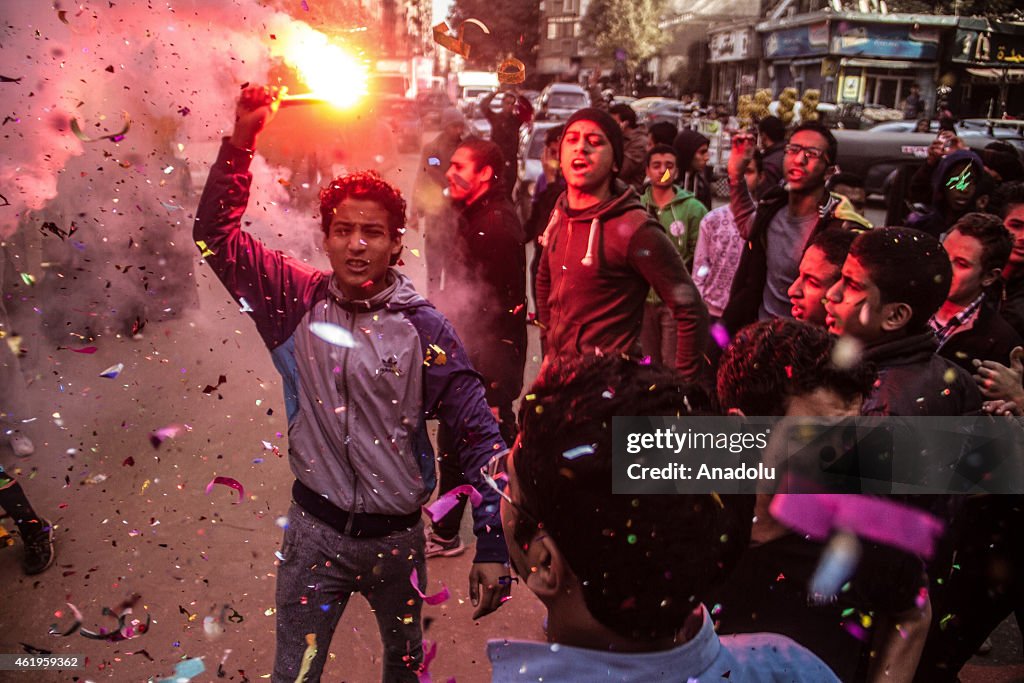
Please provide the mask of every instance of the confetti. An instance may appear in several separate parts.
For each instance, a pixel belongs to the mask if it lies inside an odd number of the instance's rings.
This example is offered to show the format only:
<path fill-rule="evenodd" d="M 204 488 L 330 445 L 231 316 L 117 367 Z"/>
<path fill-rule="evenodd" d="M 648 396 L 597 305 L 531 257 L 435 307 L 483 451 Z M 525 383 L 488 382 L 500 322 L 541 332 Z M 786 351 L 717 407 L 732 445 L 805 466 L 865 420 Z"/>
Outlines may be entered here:
<path fill-rule="evenodd" d="M 438 592 L 432 595 L 428 595 L 421 591 L 419 587 L 418 570 L 414 567 L 410 576 L 410 582 L 417 593 L 424 601 L 427 605 L 437 605 L 442 603 L 450 598 L 450 591 L 442 582 L 442 589 Z"/>
<path fill-rule="evenodd" d="M 176 663 L 174 673 L 171 677 L 160 679 L 157 683 L 187 683 L 193 678 L 201 674 L 205 671 L 205 666 L 201 658 L 192 658 Z"/>
<path fill-rule="evenodd" d="M 808 599 L 814 604 L 823 605 L 832 603 L 842 587 L 853 575 L 861 557 L 861 544 L 855 535 L 845 531 L 840 531 L 833 536 L 823 552 L 810 582 Z"/>
<path fill-rule="evenodd" d="M 593 454 L 595 450 L 593 445 L 586 444 L 564 451 L 563 454 L 563 458 L 571 461 L 583 456 Z"/>
<path fill-rule="evenodd" d="M 356 348 L 356 343 L 351 333 L 338 325 L 332 323 L 316 321 L 309 324 L 309 328 L 310 332 L 322 340 L 332 345 L 345 348 Z"/>
<path fill-rule="evenodd" d="M 225 375 L 219 375 L 218 381 L 215 386 L 210 385 L 206 385 L 202 391 L 205 394 L 209 394 L 217 390 L 222 384 L 226 383 L 227 379 Z"/>
<path fill-rule="evenodd" d="M 423 363 L 424 366 L 436 365 L 441 366 L 445 365 L 447 362 L 446 352 L 442 348 L 435 344 L 432 344 L 427 347 Z"/>
<path fill-rule="evenodd" d="M 318 650 L 316 644 L 316 636 L 313 632 L 305 635 L 307 647 L 303 654 L 300 669 L 296 678 L 296 683 L 304 683 L 307 675 L 317 654 Z"/>
<path fill-rule="evenodd" d="M 525 82 L 526 76 L 524 63 L 516 58 L 510 57 L 502 62 L 499 66 L 497 72 L 499 83 L 504 84 L 520 84 Z"/>
<path fill-rule="evenodd" d="M 20 273 L 20 276 L 23 282 L 28 286 L 33 286 L 37 283 L 35 277 L 28 273 Z"/>
<path fill-rule="evenodd" d="M 239 302 L 241 303 L 241 307 L 239 308 L 239 312 L 244 313 L 249 313 L 253 312 L 253 310 L 244 297 L 240 297 Z"/>
<path fill-rule="evenodd" d="M 423 508 L 426 513 L 434 522 L 438 521 L 454 508 L 458 502 L 458 495 L 463 494 L 468 495 L 471 503 L 473 507 L 477 507 L 483 502 L 483 497 L 477 489 L 469 484 L 464 484 L 456 487 L 442 495 L 433 503 Z"/>
<path fill-rule="evenodd" d="M 123 371 L 124 367 L 124 363 L 118 363 L 114 365 L 109 367 L 99 374 L 100 377 L 114 379 Z"/>
<path fill-rule="evenodd" d="M 56 622 L 50 626 L 49 633 L 51 635 L 62 637 L 70 636 L 80 628 L 83 621 L 82 615 L 79 609 L 74 605 L 70 603 L 66 603 L 72 612 L 74 617 L 74 621 L 70 627 L 64 631 L 60 631 Z M 58 612 L 56 616 L 60 617 L 62 613 Z"/>
<path fill-rule="evenodd" d="M 215 255 L 215 253 L 207 247 L 206 243 L 202 239 L 195 242 L 201 251 L 201 257 L 205 258 L 209 256 Z"/>
<path fill-rule="evenodd" d="M 131 119 L 127 111 L 123 111 L 122 114 L 124 121 L 124 127 L 117 133 L 103 135 L 95 138 L 91 138 L 82 131 L 76 118 L 71 118 L 70 123 L 71 132 L 83 142 L 97 142 L 104 139 L 109 139 L 114 142 L 118 142 L 122 140 L 131 127 Z"/>
<path fill-rule="evenodd" d="M 720 323 L 716 323 L 710 327 L 710 333 L 712 338 L 719 347 L 723 349 L 729 345 L 730 339 L 730 335 L 726 327 Z"/>
<path fill-rule="evenodd" d="M 465 23 L 473 23 L 483 28 L 485 34 L 490 32 L 480 21 L 473 19 L 468 19 L 459 27 L 457 36 L 453 36 L 449 35 L 449 27 L 444 21 L 432 27 L 434 41 L 443 47 L 465 58 L 469 57 L 471 50 L 471 45 L 463 40 Z"/>
<path fill-rule="evenodd" d="M 242 484 L 233 478 L 221 476 L 215 476 L 206 487 L 206 494 L 210 494 L 215 485 L 223 485 L 235 489 L 238 493 L 239 500 L 234 504 L 240 504 L 244 499 L 244 488 Z"/>
<path fill-rule="evenodd" d="M 149 433 L 149 439 L 154 448 L 158 449 L 165 440 L 178 436 L 182 431 L 191 429 L 186 425 L 173 424 L 160 428 Z"/>
<path fill-rule="evenodd" d="M 834 495 L 805 493 L 801 494 L 775 494 L 770 510 L 773 517 L 790 528 L 815 539 L 822 540 L 829 537 L 833 529 L 844 529 L 868 539 L 930 558 L 934 551 L 935 541 L 945 527 L 939 519 L 927 513 L 902 504 L 861 495 L 838 496 Z"/>
<path fill-rule="evenodd" d="M 666 169 L 660 179 L 661 184 L 662 183 L 667 183 L 671 178 L 671 173 L 670 169 Z"/>
<path fill-rule="evenodd" d="M 93 346 L 89 346 L 78 349 L 73 348 L 69 347 L 58 347 L 58 350 L 68 350 L 76 353 L 85 354 L 94 354 L 99 349 Z"/>
<path fill-rule="evenodd" d="M 949 178 L 946 182 L 946 187 L 952 189 L 959 191 L 966 191 L 969 187 L 971 175 L 971 167 L 968 165 L 961 174 Z"/>

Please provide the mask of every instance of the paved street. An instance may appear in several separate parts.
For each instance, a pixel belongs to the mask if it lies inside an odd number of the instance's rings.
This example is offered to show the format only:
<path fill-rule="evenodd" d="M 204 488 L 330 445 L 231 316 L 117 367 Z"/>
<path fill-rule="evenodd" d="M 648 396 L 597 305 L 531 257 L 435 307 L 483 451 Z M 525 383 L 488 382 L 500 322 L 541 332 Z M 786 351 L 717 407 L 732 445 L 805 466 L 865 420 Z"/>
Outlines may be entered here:
<path fill-rule="evenodd" d="M 41 347 L 37 381 L 30 387 L 38 419 L 27 427 L 38 448 L 35 456 L 17 461 L 8 449 L 0 451 L 0 461 L 17 473 L 37 510 L 56 524 L 58 564 L 39 577 L 27 578 L 19 571 L 20 545 L 0 551 L 0 574 L 8 578 L 5 598 L 0 604 L 0 653 L 23 653 L 23 644 L 61 654 L 86 654 L 88 666 L 76 672 L 1 674 L 4 681 L 139 681 L 170 675 L 177 661 L 202 656 L 207 672 L 196 681 L 213 681 L 222 662 L 226 681 L 255 681 L 269 677 L 273 659 L 275 554 L 282 533 L 276 522 L 287 510 L 292 479 L 287 465 L 284 409 L 279 378 L 251 323 L 204 265 L 197 268 L 200 309 L 186 318 L 147 326 L 140 340 L 101 336 L 94 355 L 73 353 L 34 337 L 25 344 Z M 439 646 L 431 671 L 434 680 L 489 681 L 485 642 L 493 637 L 542 639 L 543 609 L 521 585 L 513 589 L 514 598 L 493 615 L 474 623 L 466 578 L 471 556 L 429 562 L 429 593 L 446 583 L 453 597 L 440 607 L 424 607 L 425 637 Z M 332 643 L 324 681 L 378 681 L 381 650 L 376 624 L 364 600 L 352 600 Z M 116 620 L 102 615 L 103 607 L 114 609 L 138 595 L 131 618 L 153 618 L 147 633 L 123 642 L 48 635 L 52 623 L 62 631 L 72 624 L 68 601 L 84 614 L 84 629 L 114 629 Z M 999 632 L 993 654 L 971 666 L 963 681 L 1024 681 L 1019 634 L 1006 623 Z M 406 236 L 405 269 L 423 292 L 422 238 L 412 231 Z M 155 450 L 148 437 L 149 431 L 174 424 L 187 428 Z M 394 176 L 406 193 L 410 188 L 416 158 L 406 154 Z M 244 499 L 225 485 L 204 491 L 214 476 L 233 477 L 245 487 Z M 312 216 L 292 219 L 291 231 L 318 230 Z M 532 329 L 528 380 L 537 370 L 537 338 Z M 100 378 L 99 373 L 118 362 L 125 368 L 116 379 Z M 215 620 L 212 636 L 204 632 L 204 617 Z M 182 241 L 190 241 L 190 227 L 182 227 Z"/>

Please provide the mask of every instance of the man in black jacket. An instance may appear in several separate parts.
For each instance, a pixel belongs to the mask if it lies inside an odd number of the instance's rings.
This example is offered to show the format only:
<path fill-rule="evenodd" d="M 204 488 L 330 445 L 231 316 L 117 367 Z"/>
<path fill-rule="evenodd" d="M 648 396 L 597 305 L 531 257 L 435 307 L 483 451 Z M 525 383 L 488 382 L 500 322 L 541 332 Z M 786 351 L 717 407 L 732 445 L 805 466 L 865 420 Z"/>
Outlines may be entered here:
<path fill-rule="evenodd" d="M 1024 182 L 1003 183 L 994 195 L 989 208 L 995 214 L 1002 218 L 1004 227 L 1008 230 L 1013 240 L 1013 246 L 1008 260 L 1002 272 L 1002 278 L 1004 286 L 1004 295 L 1000 308 L 1001 316 L 1024 338 Z"/>
<path fill-rule="evenodd" d="M 827 128 L 815 123 L 805 123 L 796 129 L 784 149 L 784 172 L 785 188 L 772 188 L 756 205 L 745 184 L 743 172 L 753 152 L 752 137 L 734 136 L 729 165 L 730 204 L 739 233 L 748 241 L 735 275 L 728 305 L 723 314 L 723 323 L 733 335 L 746 324 L 775 317 L 790 317 L 791 307 L 787 291 L 798 276 L 798 266 L 806 244 L 812 236 L 829 227 L 866 227 L 871 225 L 826 190 L 826 181 L 833 171 L 838 147 L 835 138 Z"/>
<path fill-rule="evenodd" d="M 444 300 L 436 302 L 458 331 L 472 365 L 483 377 L 488 404 L 498 420 L 503 438 L 512 443 L 516 435 L 515 417 L 512 406 L 522 389 L 526 355 L 526 293 L 525 235 L 514 208 L 506 196 L 500 173 L 504 160 L 497 144 L 470 138 L 456 149 L 447 172 L 450 195 L 459 215 L 455 236 L 450 246 L 451 289 L 446 284 Z M 455 556 L 464 550 L 458 533 L 465 502 L 463 498 L 461 504 L 434 525 L 427 543 L 426 556 Z M 441 428 L 438 435 L 440 458 L 440 494 L 466 482 L 456 457 L 449 430 Z"/>
<path fill-rule="evenodd" d="M 923 232 L 906 228 L 880 228 L 862 234 L 854 240 L 842 269 L 840 280 L 827 292 L 826 323 L 831 333 L 846 338 L 849 345 L 860 349 L 862 357 L 876 364 L 880 377 L 861 408 L 864 415 L 926 416 L 957 416 L 980 410 L 982 398 L 970 374 L 937 354 L 937 342 L 927 322 L 947 297 L 952 279 L 952 270 L 948 256 L 937 239 Z"/>
<path fill-rule="evenodd" d="M 497 93 L 493 91 L 482 98 L 480 105 L 483 114 L 491 126 L 490 140 L 497 145 L 503 156 L 503 167 L 497 172 L 503 182 L 504 192 L 511 198 L 517 177 L 517 163 L 520 127 L 533 119 L 533 109 L 528 99 L 514 91 L 508 91 L 503 94 L 501 101 L 501 111 L 496 113 L 491 110 L 491 102 Z"/>
<path fill-rule="evenodd" d="M 996 309 L 998 294 L 992 294 L 1012 249 L 1013 240 L 998 217 L 980 213 L 969 213 L 956 222 L 942 243 L 952 265 L 952 284 L 946 300 L 928 322 L 939 342 L 939 354 L 969 371 L 974 371 L 973 360 L 993 360 L 1005 364 L 1015 346 L 1024 345 L 1021 338 L 1007 322 L 1000 317 Z"/>

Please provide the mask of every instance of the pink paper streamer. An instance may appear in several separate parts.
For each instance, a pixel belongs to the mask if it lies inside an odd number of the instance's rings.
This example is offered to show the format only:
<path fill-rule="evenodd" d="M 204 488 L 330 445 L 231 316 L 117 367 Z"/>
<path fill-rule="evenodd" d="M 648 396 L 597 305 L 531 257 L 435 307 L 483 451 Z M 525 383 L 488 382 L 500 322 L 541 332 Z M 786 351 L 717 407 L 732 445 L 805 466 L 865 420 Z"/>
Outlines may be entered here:
<path fill-rule="evenodd" d="M 67 347 L 66 348 L 71 351 L 76 353 L 87 354 L 94 354 L 98 350 L 97 347 L 89 346 L 78 349 Z"/>
<path fill-rule="evenodd" d="M 456 506 L 459 494 L 467 494 L 473 507 L 477 507 L 482 503 L 483 497 L 476 488 L 469 484 L 465 484 L 457 487 L 439 497 L 434 503 L 424 507 L 424 510 L 433 522 L 437 522 Z"/>
<path fill-rule="evenodd" d="M 438 647 L 436 642 L 430 642 L 428 648 L 428 642 L 424 640 L 423 645 L 424 657 L 419 673 L 417 671 L 418 683 L 433 683 L 429 671 L 430 665 L 436 656 Z"/>
<path fill-rule="evenodd" d="M 450 595 L 449 589 L 442 583 L 442 587 L 440 591 L 432 595 L 428 595 L 421 591 L 419 587 L 418 574 L 418 570 L 414 567 L 410 576 L 410 581 L 419 596 L 429 605 L 437 605 L 442 603 L 449 599 Z"/>
<path fill-rule="evenodd" d="M 785 525 L 817 540 L 823 540 L 829 537 L 834 529 L 845 529 L 861 537 L 918 554 L 927 559 L 933 556 L 936 538 L 943 532 L 944 524 L 933 515 L 900 503 L 862 495 L 848 494 L 806 494 L 778 494 L 774 496 L 770 509 L 772 516 Z"/>
<path fill-rule="evenodd" d="M 230 487 L 238 491 L 239 499 L 236 504 L 241 503 L 244 499 L 244 488 L 242 484 L 233 478 L 220 476 L 216 476 L 206 487 L 206 493 L 210 494 L 214 486 L 218 484 Z"/>

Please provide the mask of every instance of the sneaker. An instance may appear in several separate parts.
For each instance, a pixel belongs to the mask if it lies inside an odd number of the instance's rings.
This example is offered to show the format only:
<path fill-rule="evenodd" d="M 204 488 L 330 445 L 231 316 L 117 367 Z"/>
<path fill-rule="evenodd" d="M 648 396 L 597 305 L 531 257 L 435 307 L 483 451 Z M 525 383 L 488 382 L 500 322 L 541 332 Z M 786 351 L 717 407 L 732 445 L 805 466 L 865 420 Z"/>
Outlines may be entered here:
<path fill-rule="evenodd" d="M 55 556 L 52 524 L 47 520 L 40 518 L 41 530 L 29 538 L 24 538 L 25 550 L 22 565 L 24 573 L 28 575 L 34 575 L 43 572 L 53 564 Z"/>
<path fill-rule="evenodd" d="M 466 549 L 462 542 L 461 538 L 457 534 L 453 539 L 447 540 L 430 532 L 427 537 L 425 555 L 426 558 L 439 557 L 450 557 L 457 556 L 463 553 Z"/>
<path fill-rule="evenodd" d="M 34 445 L 30 439 L 24 434 L 17 430 L 13 430 L 9 432 L 9 442 L 12 449 L 16 456 L 21 457 L 26 457 L 31 456 L 34 452 Z"/>

